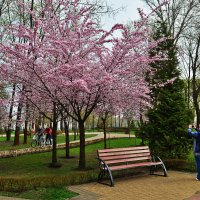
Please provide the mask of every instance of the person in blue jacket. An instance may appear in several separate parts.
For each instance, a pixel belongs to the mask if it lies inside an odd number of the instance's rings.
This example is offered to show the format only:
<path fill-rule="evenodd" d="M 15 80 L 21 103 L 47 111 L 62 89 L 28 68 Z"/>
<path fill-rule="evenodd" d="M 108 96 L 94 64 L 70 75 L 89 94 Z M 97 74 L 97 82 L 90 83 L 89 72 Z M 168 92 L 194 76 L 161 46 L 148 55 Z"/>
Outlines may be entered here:
<path fill-rule="evenodd" d="M 193 147 L 194 154 L 196 165 L 197 171 L 197 175 L 196 180 L 200 181 L 200 129 L 196 129 L 193 125 L 189 125 L 188 132 L 188 134 L 189 136 L 194 138 Z"/>

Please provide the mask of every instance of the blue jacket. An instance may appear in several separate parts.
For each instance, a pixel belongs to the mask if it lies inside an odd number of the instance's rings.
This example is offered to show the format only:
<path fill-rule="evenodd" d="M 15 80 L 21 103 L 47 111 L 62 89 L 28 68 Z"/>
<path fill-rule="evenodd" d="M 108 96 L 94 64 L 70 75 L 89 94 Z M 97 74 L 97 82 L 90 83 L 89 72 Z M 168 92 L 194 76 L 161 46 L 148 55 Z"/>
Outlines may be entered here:
<path fill-rule="evenodd" d="M 188 131 L 188 135 L 194 138 L 194 142 L 193 145 L 194 149 L 194 153 L 199 153 L 200 155 L 200 131 L 192 131 L 192 128 L 189 128 Z"/>

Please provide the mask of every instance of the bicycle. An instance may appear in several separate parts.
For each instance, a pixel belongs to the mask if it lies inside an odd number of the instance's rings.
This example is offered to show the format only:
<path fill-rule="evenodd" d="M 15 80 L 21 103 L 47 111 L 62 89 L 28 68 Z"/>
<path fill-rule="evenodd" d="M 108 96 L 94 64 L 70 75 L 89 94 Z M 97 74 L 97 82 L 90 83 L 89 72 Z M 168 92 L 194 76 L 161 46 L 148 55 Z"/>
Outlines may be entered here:
<path fill-rule="evenodd" d="M 46 134 L 45 145 L 52 145 L 52 141 L 51 137 L 47 137 L 47 136 Z"/>
<path fill-rule="evenodd" d="M 31 142 L 31 147 L 35 147 L 40 146 L 40 147 L 45 145 L 45 141 L 44 136 L 40 137 L 39 134 L 36 133 L 33 137 L 32 141 Z"/>

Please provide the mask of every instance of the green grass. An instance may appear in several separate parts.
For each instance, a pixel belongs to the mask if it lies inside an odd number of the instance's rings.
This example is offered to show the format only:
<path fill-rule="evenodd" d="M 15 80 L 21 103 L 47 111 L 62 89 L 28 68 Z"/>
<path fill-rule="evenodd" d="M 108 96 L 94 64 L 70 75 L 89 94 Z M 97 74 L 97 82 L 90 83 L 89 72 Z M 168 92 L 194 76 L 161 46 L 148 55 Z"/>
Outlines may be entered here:
<path fill-rule="evenodd" d="M 48 176 L 63 176 L 68 175 L 69 172 L 78 173 L 77 167 L 78 167 L 79 148 L 71 148 L 70 151 L 70 155 L 76 157 L 72 159 L 64 159 L 65 154 L 65 150 L 58 150 L 57 152 L 58 158 L 58 162 L 62 163 L 62 167 L 54 169 L 48 167 L 48 165 L 51 161 L 51 152 L 42 153 L 36 154 L 29 154 L 17 157 L 13 157 L 4 159 L 0 159 L 0 164 L 1 168 L 0 172 L 0 176 L 5 177 L 19 178 L 24 177 L 31 178 L 29 177 Z M 87 167 L 94 169 L 98 168 L 96 149 L 103 149 L 103 141 L 98 143 L 86 146 L 86 153 Z M 127 138 L 122 139 L 108 140 L 108 147 L 112 148 L 119 147 L 134 146 L 139 144 L 140 140 L 133 138 L 129 139 Z"/>
<path fill-rule="evenodd" d="M 22 198 L 35 199 L 42 200 L 47 199 L 49 200 L 54 199 L 59 200 L 63 200 L 67 198 L 71 198 L 75 194 L 65 190 L 63 186 L 82 183 L 90 181 L 96 181 L 99 170 L 98 167 L 98 162 L 96 152 L 97 149 L 103 149 L 104 143 L 100 142 L 98 143 L 86 146 L 86 152 L 87 170 L 83 171 L 79 171 L 77 168 L 78 166 L 78 162 L 79 148 L 73 148 L 70 150 L 70 154 L 75 157 L 72 159 L 67 159 L 63 158 L 65 154 L 65 150 L 57 150 L 58 157 L 58 161 L 63 165 L 59 168 L 54 169 L 47 166 L 51 161 L 51 152 L 36 154 L 30 154 L 12 158 L 0 159 L 0 164 L 1 168 L 0 173 L 0 190 L 21 191 L 17 193 L 0 192 L 0 195 L 11 196 Z M 141 140 L 136 138 L 123 138 L 119 139 L 109 140 L 107 144 L 109 148 L 116 148 L 133 146 L 140 145 Z M 194 157 L 192 153 L 188 157 L 187 162 L 189 167 L 188 170 L 195 171 L 194 165 L 195 167 Z M 63 196 L 68 195 L 70 196 Z"/>
<path fill-rule="evenodd" d="M 0 164 L 1 168 L 0 173 L 0 190 L 3 191 L 19 192 L 12 194 L 13 196 L 26 198 L 24 197 L 29 194 L 36 193 L 29 196 L 37 197 L 36 199 L 41 200 L 38 197 L 42 191 L 47 190 L 51 187 L 53 188 L 62 186 L 85 183 L 91 181 L 96 181 L 99 172 L 97 156 L 96 149 L 103 149 L 104 143 L 102 142 L 97 143 L 86 146 L 86 153 L 87 169 L 83 171 L 78 170 L 78 162 L 79 148 L 72 148 L 70 151 L 71 156 L 75 157 L 71 159 L 64 158 L 65 152 L 64 150 L 57 150 L 58 162 L 63 165 L 59 168 L 49 168 L 49 164 L 51 161 L 51 152 L 35 154 L 24 155 L 17 157 L 8 158 L 4 159 L 0 159 Z M 108 147 L 112 148 L 123 147 L 135 146 L 140 144 L 141 140 L 134 138 L 125 138 L 121 139 L 114 139 L 108 141 Z M 49 199 L 49 197 L 41 195 L 41 199 Z M 10 194 L 5 192 L 5 195 L 12 195 Z M 58 199 L 56 196 L 52 199 Z M 18 196 L 20 195 L 26 195 L 24 196 Z"/>
<path fill-rule="evenodd" d="M 35 200 L 64 200 L 67 198 L 71 198 L 77 195 L 77 194 L 66 189 L 68 188 L 65 187 L 50 187 L 46 188 L 35 188 L 35 189 L 22 192 L 4 192 L 0 191 L 0 195 L 5 196 L 13 197 L 17 198 L 21 198 Z"/>
<path fill-rule="evenodd" d="M 20 145 L 18 146 L 13 146 L 14 137 L 11 137 L 11 141 L 10 142 L 6 142 L 6 138 L 4 137 L 0 137 L 0 151 L 9 150 L 13 150 L 18 149 L 27 148 L 31 147 L 30 142 L 31 144 L 32 137 L 28 137 L 28 141 L 27 144 L 23 144 L 23 135 L 21 135 L 20 138 Z M 57 141 L 58 145 L 60 143 L 65 143 L 65 136 L 63 135 L 58 135 L 57 137 Z M 95 134 L 86 134 L 86 136 L 84 137 L 88 138 L 96 136 Z M 74 136 L 72 135 L 70 135 L 70 141 L 74 141 Z M 76 136 L 76 140 L 79 140 L 79 136 Z"/>

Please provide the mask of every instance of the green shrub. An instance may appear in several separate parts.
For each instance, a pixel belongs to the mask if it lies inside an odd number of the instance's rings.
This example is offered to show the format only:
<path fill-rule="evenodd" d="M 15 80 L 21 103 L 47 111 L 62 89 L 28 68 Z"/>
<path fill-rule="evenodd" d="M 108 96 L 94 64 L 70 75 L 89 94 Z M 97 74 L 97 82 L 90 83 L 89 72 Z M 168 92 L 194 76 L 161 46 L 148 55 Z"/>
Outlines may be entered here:
<path fill-rule="evenodd" d="M 0 180 L 0 191 L 18 192 L 22 192 L 25 191 L 39 187 L 54 187 L 66 185 L 72 185 L 84 183 L 97 180 L 98 172 L 99 171 L 94 171 L 91 170 L 87 171 L 73 173 L 70 173 L 66 176 L 46 176 L 42 177 L 26 178 L 7 178 L 1 177 Z"/>

